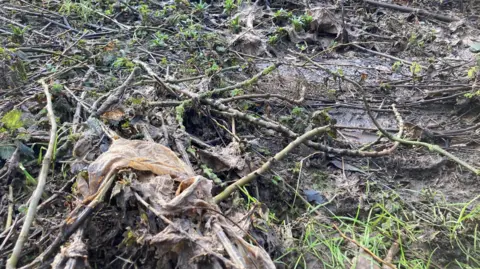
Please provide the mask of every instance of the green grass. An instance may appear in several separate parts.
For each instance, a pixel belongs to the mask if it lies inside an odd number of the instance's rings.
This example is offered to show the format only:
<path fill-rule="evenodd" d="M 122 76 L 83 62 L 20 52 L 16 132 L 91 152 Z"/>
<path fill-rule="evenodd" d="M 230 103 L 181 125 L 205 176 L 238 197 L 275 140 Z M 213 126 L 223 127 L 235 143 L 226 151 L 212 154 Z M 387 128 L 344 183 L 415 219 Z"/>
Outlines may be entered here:
<path fill-rule="evenodd" d="M 290 230 L 301 230 L 301 234 L 292 238 L 294 243 L 286 249 L 285 253 L 276 259 L 276 263 L 284 263 L 289 268 L 308 268 L 312 266 L 312 262 L 324 268 L 351 268 L 353 259 L 358 255 L 359 248 L 339 235 L 332 227 L 333 222 L 348 237 L 368 249 L 383 260 L 393 243 L 398 242 L 399 250 L 392 262 L 398 268 L 413 268 L 417 269 L 436 268 L 480 268 L 480 253 L 478 245 L 478 220 L 480 220 L 480 206 L 471 206 L 478 200 L 479 196 L 465 203 L 447 203 L 440 193 L 433 193 L 426 191 L 414 194 L 419 196 L 419 202 L 411 202 L 403 201 L 398 193 L 393 191 L 368 193 L 362 209 L 360 205 L 353 216 L 341 216 L 332 214 L 326 218 L 331 222 L 327 224 L 318 219 L 325 219 L 328 212 L 322 211 L 320 218 L 314 213 L 309 213 L 291 222 L 296 224 Z M 439 258 L 444 258 L 443 263 L 438 263 Z M 375 203 L 368 204 L 374 197 Z M 363 209 L 369 207 L 367 211 Z M 450 263 L 446 264 L 450 258 Z"/>

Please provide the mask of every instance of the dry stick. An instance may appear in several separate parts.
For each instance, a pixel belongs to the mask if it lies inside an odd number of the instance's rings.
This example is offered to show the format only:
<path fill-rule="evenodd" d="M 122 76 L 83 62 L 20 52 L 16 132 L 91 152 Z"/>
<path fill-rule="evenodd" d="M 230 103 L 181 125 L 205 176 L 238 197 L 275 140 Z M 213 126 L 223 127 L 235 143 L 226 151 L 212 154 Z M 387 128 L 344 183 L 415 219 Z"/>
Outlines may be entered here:
<path fill-rule="evenodd" d="M 74 94 L 68 87 L 64 85 L 63 87 L 72 97 L 74 99 L 77 101 L 77 105 L 83 106 L 86 111 L 90 113 L 91 113 L 91 110 L 87 103 L 86 103 L 81 99 Z M 81 94 L 85 93 L 85 91 Z"/>
<path fill-rule="evenodd" d="M 7 219 L 5 227 L 5 229 L 7 229 L 12 225 L 13 213 L 14 200 L 13 193 L 13 188 L 11 184 L 10 184 L 8 188 L 9 192 L 8 193 L 8 204 L 9 202 L 8 208 L 8 212 Z"/>
<path fill-rule="evenodd" d="M 19 47 L 18 50 L 25 52 L 33 52 L 49 54 L 61 57 L 74 61 L 78 63 L 81 63 L 82 61 L 78 59 L 65 55 L 62 53 L 54 51 L 39 48 L 25 47 Z"/>
<path fill-rule="evenodd" d="M 226 98 L 218 100 L 218 102 L 222 103 L 226 103 L 244 99 L 263 98 L 261 99 L 277 98 L 286 101 L 290 103 L 299 105 L 300 104 L 305 100 L 305 94 L 306 88 L 303 86 L 300 92 L 300 96 L 299 99 L 291 99 L 285 96 L 278 94 L 268 94 L 270 93 L 264 94 L 252 94 L 236 96 L 230 98 Z"/>
<path fill-rule="evenodd" d="M 89 10 L 90 11 L 94 12 L 99 15 L 106 19 L 111 21 L 124 30 L 128 30 L 132 29 L 132 27 L 121 23 L 116 20 L 115 18 L 111 18 L 101 12 L 100 12 L 95 9 L 93 9 L 81 3 L 79 4 L 84 8 Z"/>
<path fill-rule="evenodd" d="M 336 73 L 321 65 L 315 62 L 311 59 L 305 55 L 289 50 L 293 53 L 304 59 L 319 68 L 333 76 L 346 81 L 354 85 L 357 89 L 361 91 L 362 95 L 362 99 L 364 103 L 366 111 L 369 116 L 374 124 L 381 133 L 391 141 L 399 142 L 403 144 L 425 147 L 432 151 L 436 151 L 442 155 L 447 157 L 476 174 L 476 175 L 480 175 L 480 170 L 474 167 L 438 146 L 431 144 L 423 142 L 414 141 L 403 139 L 399 137 L 395 137 L 383 129 L 375 118 L 373 114 L 369 104 L 366 98 L 366 93 L 364 88 L 359 84 L 351 79 Z"/>
<path fill-rule="evenodd" d="M 80 123 L 82 110 L 81 107 L 82 107 L 82 103 L 78 101 L 73 119 L 73 132 L 77 134 L 78 128 L 78 124 Z M 81 89 L 83 85 L 89 78 L 95 69 L 94 68 L 90 66 L 86 73 L 85 74 L 78 87 Z M 82 91 L 80 98 L 80 99 L 83 103 L 83 101 L 86 95 L 87 91 Z M 87 110 L 89 113 L 91 112 Z"/>
<path fill-rule="evenodd" d="M 214 202 L 218 204 L 220 202 L 228 197 L 232 193 L 238 189 L 238 188 L 247 184 L 269 169 L 274 163 L 280 161 L 289 153 L 298 146 L 311 138 L 316 135 L 326 132 L 330 130 L 330 126 L 323 126 L 311 130 L 303 134 L 293 141 L 282 150 L 273 157 L 266 162 L 259 168 L 225 188 L 222 192 L 214 197 Z"/>
<path fill-rule="evenodd" d="M 387 265 L 389 268 L 396 269 L 397 267 L 389 262 L 386 261 L 382 259 L 376 255 L 370 250 L 359 243 L 355 240 L 348 237 L 334 224 L 333 227 L 340 235 L 343 238 L 353 243 L 359 247 L 368 254 L 374 259 L 378 262 L 382 264 Z"/>
<path fill-rule="evenodd" d="M 148 106 L 165 107 L 174 107 L 178 106 L 182 104 L 182 101 L 171 100 L 169 101 L 156 101 L 148 102 L 147 104 Z"/>
<path fill-rule="evenodd" d="M 416 101 L 404 104 L 404 106 L 410 106 L 421 105 L 429 103 L 432 103 L 440 101 L 449 100 L 459 96 L 463 96 L 470 91 L 466 91 L 458 93 L 443 97 L 436 98 L 424 100 Z"/>
<path fill-rule="evenodd" d="M 9 19 L 2 16 L 0 16 L 0 20 L 2 20 L 17 26 L 22 28 L 25 29 L 26 27 L 26 26 L 19 23 L 15 21 Z M 45 38 L 50 39 L 52 39 L 48 36 L 43 34 L 42 33 L 35 30 L 32 31 L 32 32 Z"/>
<path fill-rule="evenodd" d="M 431 13 L 425 10 L 421 9 L 412 8 L 398 5 L 385 3 L 369 0 L 364 0 L 364 2 L 369 4 L 391 9 L 397 10 L 403 12 L 410 12 L 422 15 L 429 17 L 432 17 L 441 21 L 448 22 L 450 22 L 459 21 L 460 19 L 453 17 L 446 16 L 444 15 Z"/>
<path fill-rule="evenodd" d="M 405 63 L 409 65 L 412 65 L 412 62 L 387 54 L 380 52 L 371 50 L 360 46 L 355 44 L 351 45 L 361 50 L 367 52 L 377 55 L 387 58 L 395 60 L 400 62 Z M 427 69 L 427 67 L 420 65 L 423 69 Z"/>
<path fill-rule="evenodd" d="M 92 114 L 95 116 L 99 116 L 105 112 L 109 109 L 114 105 L 119 102 L 124 93 L 126 89 L 135 77 L 135 73 L 140 69 L 137 67 L 135 67 L 127 78 L 122 85 L 121 85 L 105 95 L 101 97 L 93 104 L 92 109 Z M 100 101 L 104 99 L 105 97 L 106 99 L 100 106 Z"/>
<path fill-rule="evenodd" d="M 48 117 L 51 125 L 50 138 L 47 150 L 43 160 L 41 170 L 37 182 L 37 186 L 31 198 L 24 224 L 17 240 L 11 256 L 10 257 L 7 262 L 7 269 L 15 269 L 24 244 L 27 238 L 29 230 L 37 210 L 38 203 L 41 198 L 46 183 L 46 179 L 54 150 L 56 137 L 57 127 L 52 106 L 51 95 L 48 86 L 43 79 L 38 82 L 43 86 L 43 88 L 46 96 Z"/>
<path fill-rule="evenodd" d="M 237 88 L 241 88 L 255 83 L 262 77 L 267 75 L 277 68 L 282 64 L 280 63 L 276 63 L 264 69 L 249 79 L 246 80 L 233 85 L 222 88 L 215 89 L 202 94 L 200 97 L 206 97 L 214 94 L 218 94 L 226 91 L 233 90 Z"/>
<path fill-rule="evenodd" d="M 139 60 L 133 60 L 133 62 L 140 65 L 151 77 L 155 79 L 155 81 L 164 87 L 169 91 L 173 93 L 178 92 L 183 94 L 191 98 L 197 98 L 198 96 L 197 94 L 184 90 L 177 88 L 179 87 L 174 88 L 170 86 L 163 80 L 157 75 L 155 73 L 148 64 Z"/>
<path fill-rule="evenodd" d="M 5 237 L 4 241 L 0 245 L 0 251 L 4 248 L 6 244 L 13 232 L 13 228 L 12 230 L 11 228 L 4 231 L 8 231 L 8 232 Z M 18 218 L 18 216 L 17 216 L 11 227 L 13 227 L 17 224 Z"/>
<path fill-rule="evenodd" d="M 454 92 L 461 91 L 470 90 L 470 89 L 474 90 L 476 88 L 472 85 L 464 85 L 466 86 L 461 86 L 450 88 L 443 89 L 437 90 L 426 91 L 425 94 L 428 96 L 436 95 L 450 92 Z M 428 85 L 424 87 L 433 87 L 440 88 L 439 85 Z M 395 87 L 398 87 L 398 85 L 395 85 Z M 451 85 L 447 85 L 445 86 L 449 86 Z"/>

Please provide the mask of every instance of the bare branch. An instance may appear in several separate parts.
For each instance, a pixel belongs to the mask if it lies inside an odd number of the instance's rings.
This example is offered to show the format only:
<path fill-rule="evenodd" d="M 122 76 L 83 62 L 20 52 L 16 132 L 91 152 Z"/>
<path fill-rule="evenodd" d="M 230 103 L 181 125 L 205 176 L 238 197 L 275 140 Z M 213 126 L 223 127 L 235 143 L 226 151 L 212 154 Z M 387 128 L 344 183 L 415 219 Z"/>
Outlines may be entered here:
<path fill-rule="evenodd" d="M 43 79 L 38 82 L 43 86 L 47 101 L 47 108 L 48 116 L 51 127 L 50 134 L 50 138 L 46 153 L 43 159 L 36 189 L 32 195 L 25 220 L 11 256 L 10 257 L 7 262 L 7 269 L 15 269 L 24 244 L 27 239 L 30 227 L 37 211 L 37 207 L 43 193 L 49 168 L 53 155 L 56 138 L 57 126 L 52 105 L 51 96 L 48 86 Z"/>
<path fill-rule="evenodd" d="M 312 137 L 321 133 L 326 132 L 330 129 L 330 126 L 323 126 L 314 129 L 304 134 L 293 141 L 282 150 L 276 154 L 276 155 L 266 162 L 259 168 L 238 180 L 234 183 L 230 185 L 218 195 L 213 198 L 216 204 L 225 199 L 232 193 L 240 187 L 245 185 L 255 179 L 260 175 L 265 172 L 271 167 L 274 162 L 281 161 L 284 157 L 301 144 L 308 140 Z"/>

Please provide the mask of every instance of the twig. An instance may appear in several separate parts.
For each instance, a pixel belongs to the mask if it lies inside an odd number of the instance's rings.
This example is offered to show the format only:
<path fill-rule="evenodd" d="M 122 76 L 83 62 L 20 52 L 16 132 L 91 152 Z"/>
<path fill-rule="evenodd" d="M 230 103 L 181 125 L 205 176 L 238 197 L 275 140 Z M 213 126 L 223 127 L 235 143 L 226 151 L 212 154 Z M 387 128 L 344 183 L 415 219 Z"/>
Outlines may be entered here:
<path fill-rule="evenodd" d="M 263 94 L 252 94 L 236 96 L 230 98 L 226 98 L 218 100 L 218 102 L 222 103 L 226 103 L 239 100 L 245 99 L 262 98 L 262 99 L 277 98 L 288 102 L 294 104 L 302 104 L 305 99 L 305 94 L 306 88 L 304 87 L 303 86 L 300 92 L 300 97 L 297 99 L 292 99 L 282 95 L 278 94 L 269 94 L 271 93 Z"/>
<path fill-rule="evenodd" d="M 465 91 L 463 92 L 458 93 L 443 97 L 436 98 L 424 100 L 416 101 L 404 104 L 406 106 L 423 105 L 423 104 L 432 103 L 439 101 L 443 101 L 448 100 L 455 98 L 459 96 L 463 96 L 470 91 Z"/>
<path fill-rule="evenodd" d="M 111 21 L 124 30 L 128 30 L 132 29 L 132 27 L 121 23 L 116 20 L 109 17 L 101 12 L 100 12 L 95 9 L 93 9 L 87 6 L 82 3 L 79 4 L 82 6 L 82 7 L 87 9 Z"/>
<path fill-rule="evenodd" d="M 353 243 L 359 247 L 374 259 L 378 262 L 385 265 L 389 267 L 389 268 L 396 269 L 397 267 L 389 262 L 386 261 L 382 259 L 376 255 L 369 249 L 365 247 L 359 243 L 355 240 L 350 238 L 343 233 L 335 224 L 333 224 L 333 228 L 339 233 L 341 237 Z"/>
<path fill-rule="evenodd" d="M 21 24 L 15 21 L 9 19 L 2 16 L 0 16 L 0 20 L 2 20 L 17 26 L 19 27 L 26 28 L 27 26 Z M 32 32 L 45 38 L 50 39 L 50 37 L 46 35 L 42 34 L 42 33 L 35 30 L 32 31 Z"/>
<path fill-rule="evenodd" d="M 137 67 L 135 67 L 127 78 L 122 85 L 121 85 L 105 95 L 101 97 L 93 104 L 92 109 L 92 115 L 95 116 L 99 116 L 108 110 L 112 106 L 119 102 L 121 97 L 122 97 L 126 89 L 134 78 L 136 72 L 140 69 Z M 100 105 L 99 105 L 101 100 L 105 99 L 106 97 L 106 100 Z"/>
<path fill-rule="evenodd" d="M 182 101 L 170 100 L 172 101 L 156 101 L 148 102 L 149 107 L 150 106 L 163 107 L 174 107 L 182 104 Z"/>
<path fill-rule="evenodd" d="M 65 55 L 69 50 L 80 42 L 87 34 L 87 32 L 85 32 L 78 38 L 77 39 L 77 40 L 68 46 L 68 47 L 63 50 L 62 55 Z M 90 69 L 89 70 L 90 72 Z M 88 71 L 87 72 L 88 74 Z"/>
<path fill-rule="evenodd" d="M 10 228 L 10 229 L 8 229 L 4 230 L 9 232 L 7 233 L 6 234 L 5 238 L 2 243 L 1 245 L 0 243 L 0 251 L 4 248 L 7 242 L 12 234 L 14 230 L 14 229 L 11 228 L 11 227 L 15 227 L 15 226 L 18 222 L 18 215 L 15 219 L 15 220 Z"/>
<path fill-rule="evenodd" d="M 408 12 L 422 15 L 427 17 L 431 17 L 440 20 L 440 21 L 449 22 L 459 21 L 461 19 L 459 19 L 455 17 L 449 17 L 444 15 L 431 13 L 425 10 L 421 9 L 412 8 L 398 5 L 380 2 L 369 0 L 364 0 L 364 2 L 369 4 L 391 9 L 397 10 L 403 12 Z"/>
<path fill-rule="evenodd" d="M 80 122 L 82 110 L 82 106 L 83 106 L 81 102 L 78 102 L 76 108 L 75 113 L 73 119 L 73 131 L 75 134 L 78 130 L 78 125 Z M 89 78 L 95 69 L 93 67 L 89 67 L 89 68 L 85 74 L 78 87 L 81 89 L 83 85 Z M 83 101 L 86 95 L 87 91 L 82 91 L 81 96 L 80 94 L 80 99 L 83 103 Z M 91 113 L 91 111 L 89 108 L 88 112 Z"/>
<path fill-rule="evenodd" d="M 347 104 L 346 103 L 340 104 L 334 103 L 336 104 L 331 103 L 327 103 L 323 104 L 314 103 L 314 104 L 308 106 L 313 107 L 318 107 L 316 106 L 325 107 L 341 107 L 357 109 L 365 110 L 365 108 L 363 105 Z M 383 109 L 375 108 L 371 108 L 372 111 L 379 112 L 386 112 L 390 113 L 394 111 L 390 109 Z M 411 111 L 407 110 L 398 110 L 399 112 L 406 113 L 411 113 Z"/>
<path fill-rule="evenodd" d="M 13 213 L 14 201 L 13 192 L 13 188 L 11 184 L 10 184 L 8 188 L 8 203 L 9 201 L 8 210 L 7 220 L 6 222 L 5 229 L 7 229 L 12 225 Z"/>
<path fill-rule="evenodd" d="M 424 93 L 428 96 L 430 95 L 434 95 L 450 92 L 462 91 L 472 89 L 472 86 L 470 85 L 463 85 L 461 86 L 437 90 L 427 91 Z M 423 87 L 430 87 L 441 88 L 442 86 L 451 87 L 453 86 L 449 85 L 426 85 Z M 416 87 L 419 87 L 424 85 L 416 85 Z M 398 87 L 400 85 L 395 85 L 395 87 Z"/>
<path fill-rule="evenodd" d="M 60 23 L 54 20 L 44 17 L 45 20 L 58 26 L 62 28 L 67 30 L 71 30 L 73 32 L 78 33 L 81 31 L 79 31 L 76 29 L 75 29 L 68 25 Z"/>
<path fill-rule="evenodd" d="M 86 111 L 90 113 L 91 113 L 91 109 L 88 104 L 87 104 L 81 99 L 76 96 L 69 88 L 64 85 L 64 89 L 77 101 L 78 105 L 79 105 L 83 106 Z M 83 96 L 83 93 L 82 94 Z"/>
<path fill-rule="evenodd" d="M 161 85 L 166 89 L 176 95 L 175 91 L 183 94 L 191 98 L 197 98 L 198 96 L 199 95 L 177 88 L 179 87 L 173 87 L 169 85 L 157 75 L 155 73 L 148 64 L 139 60 L 133 60 L 133 62 L 140 65 L 151 77 L 155 79 L 155 81 Z"/>
<path fill-rule="evenodd" d="M 280 124 L 260 119 L 231 108 L 227 108 L 225 109 L 221 109 L 221 111 L 212 110 L 212 112 L 223 115 L 229 117 L 234 117 L 239 118 L 260 126 L 277 131 L 291 138 L 297 138 L 299 135 L 288 128 Z M 320 151 L 341 155 L 353 156 L 360 157 L 377 157 L 386 155 L 391 154 L 394 148 L 387 149 L 380 151 L 373 151 L 369 152 L 365 151 L 352 150 L 339 148 L 335 148 L 324 145 L 311 141 L 305 141 L 306 145 Z M 219 108 L 225 108 L 224 106 Z"/>
<path fill-rule="evenodd" d="M 53 110 L 50 92 L 48 86 L 44 80 L 40 80 L 39 82 L 43 87 L 47 101 L 47 112 L 51 127 L 50 134 L 50 138 L 48 146 L 42 162 L 42 166 L 37 180 L 38 184 L 31 198 L 26 217 L 20 233 L 12 253 L 7 262 L 7 269 L 15 269 L 24 244 L 27 238 L 29 230 L 37 210 L 37 206 L 44 190 L 46 179 L 53 154 L 56 138 L 57 126 Z"/>
<path fill-rule="evenodd" d="M 56 18 L 57 16 L 45 13 L 41 13 L 35 12 L 28 10 L 23 6 L 20 7 L 22 8 L 18 8 L 14 6 L 2 6 L 2 9 L 13 11 L 21 12 L 28 15 L 43 17 L 48 18 Z"/>
<path fill-rule="evenodd" d="M 293 141 L 282 150 L 273 157 L 266 162 L 259 168 L 245 176 L 229 186 L 219 194 L 214 197 L 214 202 L 218 204 L 220 202 L 225 199 L 239 187 L 243 186 L 255 179 L 260 175 L 265 172 L 276 162 L 281 161 L 284 157 L 301 144 L 308 140 L 312 137 L 321 133 L 326 132 L 330 129 L 330 126 L 323 126 L 314 129 L 304 134 Z"/>
<path fill-rule="evenodd" d="M 282 64 L 278 62 L 266 68 L 249 79 L 246 80 L 233 85 L 222 88 L 215 89 L 202 94 L 200 97 L 202 98 L 227 91 L 236 89 L 237 88 L 241 88 L 255 83 L 262 77 L 267 75 L 280 66 Z"/>
<path fill-rule="evenodd" d="M 412 62 L 387 54 L 376 51 L 371 50 L 360 46 L 355 44 L 351 45 L 361 50 L 367 52 L 377 55 L 387 58 L 405 63 L 409 65 L 412 65 Z M 423 69 L 428 69 L 424 66 L 420 65 Z"/>
<path fill-rule="evenodd" d="M 188 167 L 188 171 L 190 174 L 194 174 L 194 170 L 187 153 L 185 147 L 180 139 L 182 135 L 186 135 L 184 134 L 186 133 L 181 131 L 183 130 L 177 129 L 173 136 L 175 144 L 175 145 L 183 160 L 187 166 Z"/>

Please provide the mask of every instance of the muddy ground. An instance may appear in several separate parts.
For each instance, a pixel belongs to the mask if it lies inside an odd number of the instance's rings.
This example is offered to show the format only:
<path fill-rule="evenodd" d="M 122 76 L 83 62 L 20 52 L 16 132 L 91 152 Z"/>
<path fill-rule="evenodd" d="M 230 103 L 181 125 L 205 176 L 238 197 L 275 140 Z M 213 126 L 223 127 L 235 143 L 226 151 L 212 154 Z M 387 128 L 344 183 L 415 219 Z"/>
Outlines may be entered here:
<path fill-rule="evenodd" d="M 477 199 L 480 188 L 479 120 L 480 22 L 480 4 L 473 0 L 375 1 L 206 1 L 11 1 L 0 1 L 0 57 L 0 140 L 0 267 L 21 268 L 403 268 L 480 268 L 480 251 L 477 240 L 480 209 Z M 50 145 L 53 149 L 44 190 L 40 190 L 39 206 L 24 243 L 18 248 L 18 239 L 30 204 Z M 302 141 L 280 161 L 279 154 L 303 134 L 324 126 L 330 130 Z M 224 189 L 251 174 L 255 178 L 224 196 Z M 57 128 L 51 140 L 52 120 L 48 107 L 50 99 Z M 17 248 L 19 260 L 14 266 L 10 258 Z M 264 164 L 270 164 L 265 170 L 256 170 Z M 104 186 L 113 173 L 112 184 Z"/>

